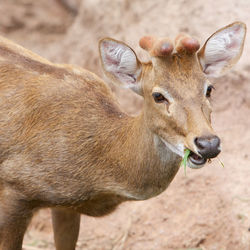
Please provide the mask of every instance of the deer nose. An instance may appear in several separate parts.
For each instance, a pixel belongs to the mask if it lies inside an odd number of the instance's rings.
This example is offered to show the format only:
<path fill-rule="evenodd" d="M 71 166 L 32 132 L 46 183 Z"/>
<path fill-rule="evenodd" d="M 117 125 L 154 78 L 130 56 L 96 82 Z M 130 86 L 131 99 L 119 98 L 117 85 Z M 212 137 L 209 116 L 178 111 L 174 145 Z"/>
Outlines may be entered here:
<path fill-rule="evenodd" d="M 196 147 L 197 145 L 198 152 L 203 158 L 207 159 L 216 157 L 220 152 L 220 140 L 218 136 L 211 136 L 207 137 L 198 137 L 194 140 Z"/>

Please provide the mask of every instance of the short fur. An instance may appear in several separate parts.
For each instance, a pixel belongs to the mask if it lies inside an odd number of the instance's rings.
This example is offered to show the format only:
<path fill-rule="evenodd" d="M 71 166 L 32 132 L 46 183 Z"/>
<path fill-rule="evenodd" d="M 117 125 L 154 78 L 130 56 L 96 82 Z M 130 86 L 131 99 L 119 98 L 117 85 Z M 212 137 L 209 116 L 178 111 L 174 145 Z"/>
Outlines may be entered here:
<path fill-rule="evenodd" d="M 138 117 L 131 117 L 122 112 L 108 86 L 98 77 L 90 72 L 75 66 L 54 64 L 3 38 L 0 38 L 0 250 L 20 250 L 26 228 L 34 212 L 38 209 L 45 207 L 53 207 L 53 224 L 57 249 L 63 250 L 74 249 L 79 231 L 80 213 L 92 216 L 102 216 L 111 212 L 122 202 L 128 200 L 142 200 L 155 196 L 164 191 L 173 179 L 179 168 L 181 157 L 166 146 L 165 141 L 177 148 L 180 143 L 196 151 L 193 141 L 194 137 L 213 133 L 210 121 L 210 108 L 208 100 L 204 96 L 204 84 L 206 78 L 202 71 L 196 54 L 179 55 L 175 54 L 170 58 L 153 58 L 151 63 L 144 64 L 137 61 L 141 70 L 140 76 L 135 77 L 141 84 L 141 93 L 145 98 L 143 112 Z M 170 105 L 157 105 L 152 98 L 152 91 L 154 87 L 166 89 L 175 102 Z"/>

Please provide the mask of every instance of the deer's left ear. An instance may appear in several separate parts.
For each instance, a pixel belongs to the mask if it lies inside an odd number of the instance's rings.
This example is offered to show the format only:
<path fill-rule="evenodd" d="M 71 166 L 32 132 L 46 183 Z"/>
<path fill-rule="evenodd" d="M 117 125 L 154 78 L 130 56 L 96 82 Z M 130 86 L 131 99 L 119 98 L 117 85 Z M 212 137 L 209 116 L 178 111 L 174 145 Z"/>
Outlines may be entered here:
<path fill-rule="evenodd" d="M 241 56 L 244 44 L 246 32 L 246 25 L 241 22 L 235 22 L 221 29 L 216 32 L 209 38 L 201 49 L 198 53 L 198 57 L 199 61 L 204 73 L 209 77 L 217 77 L 222 75 L 228 71 L 234 64 L 236 64 L 240 57 Z"/>

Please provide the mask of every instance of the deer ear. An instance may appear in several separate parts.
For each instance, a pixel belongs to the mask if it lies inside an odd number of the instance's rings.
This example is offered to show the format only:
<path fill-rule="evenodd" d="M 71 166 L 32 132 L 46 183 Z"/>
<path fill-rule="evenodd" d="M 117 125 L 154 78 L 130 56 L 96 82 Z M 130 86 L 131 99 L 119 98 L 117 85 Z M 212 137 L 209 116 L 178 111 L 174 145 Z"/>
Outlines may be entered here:
<path fill-rule="evenodd" d="M 232 68 L 233 65 L 237 63 L 242 53 L 246 32 L 246 25 L 241 22 L 235 22 L 219 30 L 212 35 L 206 42 L 198 54 L 198 58 L 203 71 L 207 76 L 212 77 L 217 77 L 222 75 Z"/>
<path fill-rule="evenodd" d="M 109 38 L 104 38 L 99 43 L 99 50 L 103 69 L 106 76 L 113 82 L 117 83 L 122 86 L 126 88 L 130 88 L 138 94 L 142 95 L 140 80 L 141 72 L 141 64 L 137 57 L 135 53 L 130 47 L 123 43 Z"/>

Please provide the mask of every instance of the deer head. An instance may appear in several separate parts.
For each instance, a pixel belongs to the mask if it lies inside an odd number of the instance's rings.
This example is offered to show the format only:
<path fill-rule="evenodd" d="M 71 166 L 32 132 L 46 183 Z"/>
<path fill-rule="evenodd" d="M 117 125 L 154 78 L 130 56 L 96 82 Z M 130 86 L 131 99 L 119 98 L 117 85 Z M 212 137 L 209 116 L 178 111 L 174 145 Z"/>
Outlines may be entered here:
<path fill-rule="evenodd" d="M 208 78 L 221 76 L 235 64 L 239 59 L 241 55 L 244 43 L 246 28 L 245 24 L 240 22 L 235 22 L 215 32 L 205 43 L 203 47 L 199 50 L 200 46 L 197 40 L 187 35 L 183 34 L 179 35 L 173 44 L 169 38 L 158 39 L 154 37 L 143 37 L 140 41 L 140 46 L 150 54 L 152 60 L 146 64 L 139 61 L 135 53 L 130 47 L 123 43 L 109 38 L 102 39 L 99 46 L 102 64 L 106 76 L 114 82 L 127 88 L 131 89 L 144 98 L 144 107 L 143 112 L 146 125 L 154 135 L 156 148 L 162 142 L 166 148 L 183 157 L 185 148 L 192 150 L 188 162 L 188 166 L 192 168 L 200 168 L 205 164 L 206 160 L 217 156 L 221 150 L 219 137 L 215 133 L 211 125 L 211 112 L 210 97 L 213 87 Z"/>

